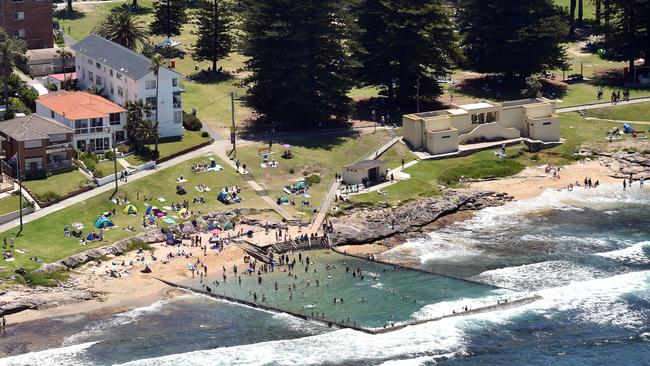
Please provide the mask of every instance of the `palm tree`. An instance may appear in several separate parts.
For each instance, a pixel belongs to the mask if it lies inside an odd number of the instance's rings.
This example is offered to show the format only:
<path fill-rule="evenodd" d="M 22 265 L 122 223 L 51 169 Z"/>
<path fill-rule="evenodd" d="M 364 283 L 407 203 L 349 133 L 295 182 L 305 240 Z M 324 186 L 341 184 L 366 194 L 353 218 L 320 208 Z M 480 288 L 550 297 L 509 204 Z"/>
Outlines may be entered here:
<path fill-rule="evenodd" d="M 57 55 L 61 58 L 62 65 L 63 67 L 63 78 L 65 82 L 67 80 L 66 75 L 66 69 L 67 63 L 66 65 L 66 60 L 72 57 L 72 55 L 71 51 L 66 48 L 60 48 L 56 50 Z"/>
<path fill-rule="evenodd" d="M 108 14 L 93 30 L 93 33 L 131 49 L 135 49 L 138 43 L 143 43 L 147 41 L 148 33 L 146 26 L 136 15 L 129 11 L 119 11 Z"/>
<path fill-rule="evenodd" d="M 70 15 L 73 11 L 72 0 L 67 0 L 67 11 Z"/>
<path fill-rule="evenodd" d="M 125 128 L 129 141 L 135 146 L 143 146 L 144 144 L 142 124 L 146 117 L 150 115 L 152 109 L 150 104 L 141 100 L 136 101 L 128 101 L 125 106 L 127 110 L 127 121 Z"/>
<path fill-rule="evenodd" d="M 158 158 L 158 152 L 159 118 L 159 100 L 158 102 L 159 94 L 159 73 L 160 69 L 164 64 L 164 60 L 162 56 L 158 54 L 156 54 L 151 57 L 150 62 L 149 70 L 152 71 L 156 78 L 156 95 L 155 118 L 155 128 L 156 132 L 155 151 L 155 157 Z"/>

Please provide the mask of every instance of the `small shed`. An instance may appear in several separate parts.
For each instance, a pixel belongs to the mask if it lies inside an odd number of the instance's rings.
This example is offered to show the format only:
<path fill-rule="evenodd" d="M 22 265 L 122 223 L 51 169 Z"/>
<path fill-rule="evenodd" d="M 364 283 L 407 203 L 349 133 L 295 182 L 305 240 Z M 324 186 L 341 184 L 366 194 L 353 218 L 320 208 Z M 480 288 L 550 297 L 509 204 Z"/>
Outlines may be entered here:
<path fill-rule="evenodd" d="M 359 184 L 366 180 L 372 183 L 380 181 L 385 170 L 386 161 L 380 160 L 363 160 L 344 167 L 342 174 L 342 181 L 348 184 Z"/>

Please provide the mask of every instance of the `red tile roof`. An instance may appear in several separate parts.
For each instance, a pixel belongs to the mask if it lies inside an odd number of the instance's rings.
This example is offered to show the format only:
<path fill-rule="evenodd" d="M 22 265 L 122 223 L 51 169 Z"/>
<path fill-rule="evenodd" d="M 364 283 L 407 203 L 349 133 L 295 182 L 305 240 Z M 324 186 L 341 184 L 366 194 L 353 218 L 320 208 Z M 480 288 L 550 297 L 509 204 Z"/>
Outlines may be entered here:
<path fill-rule="evenodd" d="M 53 74 L 47 75 L 50 77 L 56 80 L 60 81 L 64 81 L 67 79 L 73 79 L 71 80 L 77 79 L 76 71 L 72 73 L 68 73 L 62 74 L 64 73 Z"/>
<path fill-rule="evenodd" d="M 35 102 L 65 117 L 70 120 L 75 120 L 93 118 L 101 118 L 111 113 L 127 112 L 124 108 L 100 96 L 83 91 L 60 91 L 40 96 Z"/>

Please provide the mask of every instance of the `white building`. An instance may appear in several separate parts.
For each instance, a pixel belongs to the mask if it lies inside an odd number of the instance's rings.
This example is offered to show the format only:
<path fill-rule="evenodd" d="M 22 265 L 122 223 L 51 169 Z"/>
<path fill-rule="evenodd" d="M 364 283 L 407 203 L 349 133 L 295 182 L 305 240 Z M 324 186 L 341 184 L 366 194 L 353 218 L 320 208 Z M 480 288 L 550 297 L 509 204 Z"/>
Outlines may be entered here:
<path fill-rule="evenodd" d="M 53 119 L 69 127 L 73 130 L 72 142 L 74 147 L 82 151 L 95 152 L 103 152 L 113 147 L 113 135 L 118 143 L 126 139 L 125 127 L 127 116 L 126 109 L 100 96 L 82 91 L 58 91 L 39 97 L 36 101 L 36 112 L 39 116 Z"/>
<path fill-rule="evenodd" d="M 150 69 L 150 59 L 127 48 L 98 36 L 92 34 L 71 47 L 75 52 L 76 71 L 79 88 L 97 89 L 110 100 L 115 103 L 124 106 L 127 101 L 134 101 L 141 100 L 149 102 L 158 114 L 159 132 L 161 137 L 183 136 L 181 89 L 180 82 L 181 74 L 164 67 L 159 69 L 159 96 L 156 100 L 156 77 Z M 145 116 L 155 122 L 155 115 Z"/>

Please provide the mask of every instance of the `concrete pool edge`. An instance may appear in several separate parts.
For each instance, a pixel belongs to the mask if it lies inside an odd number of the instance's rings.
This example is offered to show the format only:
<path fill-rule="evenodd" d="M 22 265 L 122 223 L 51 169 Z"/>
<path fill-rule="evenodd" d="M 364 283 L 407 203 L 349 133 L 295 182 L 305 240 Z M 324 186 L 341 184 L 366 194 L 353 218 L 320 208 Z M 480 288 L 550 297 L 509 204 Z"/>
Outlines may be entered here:
<path fill-rule="evenodd" d="M 175 283 L 160 278 L 154 277 L 156 280 L 175 288 L 221 300 L 257 309 L 268 311 L 275 313 L 286 314 L 299 319 L 315 322 L 330 327 L 336 327 L 340 329 L 351 329 L 365 333 L 374 335 L 386 333 L 402 329 L 407 327 L 444 319 L 448 318 L 475 314 L 521 306 L 540 300 L 542 297 L 536 294 L 528 295 L 510 300 L 506 300 L 488 305 L 470 309 L 466 311 L 452 313 L 430 318 L 411 321 L 378 328 L 368 328 L 356 325 L 302 314 L 269 306 L 255 302 L 240 299 L 226 295 L 222 295 Z"/>

